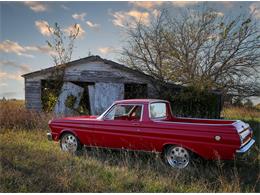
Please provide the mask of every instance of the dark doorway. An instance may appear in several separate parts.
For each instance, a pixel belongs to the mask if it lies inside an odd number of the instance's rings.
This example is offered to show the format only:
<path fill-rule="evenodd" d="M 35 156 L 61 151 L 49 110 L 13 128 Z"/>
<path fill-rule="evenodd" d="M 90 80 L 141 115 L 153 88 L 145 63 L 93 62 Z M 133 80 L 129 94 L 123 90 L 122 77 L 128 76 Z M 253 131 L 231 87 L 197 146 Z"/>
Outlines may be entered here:
<path fill-rule="evenodd" d="M 128 83 L 127 82 L 124 86 L 124 99 L 130 99 L 143 98 L 147 98 L 147 84 Z"/>
<path fill-rule="evenodd" d="M 81 99 L 79 105 L 77 112 L 81 115 L 89 115 L 91 114 L 90 103 L 88 87 L 90 85 L 94 85 L 94 83 L 87 82 L 83 82 L 73 81 L 71 82 L 73 83 L 83 88 L 84 88 L 83 94 Z"/>
<path fill-rule="evenodd" d="M 52 112 L 56 103 L 58 99 L 59 94 L 62 86 L 62 83 L 55 80 L 41 80 L 41 99 L 42 107 L 43 111 L 48 112 Z"/>

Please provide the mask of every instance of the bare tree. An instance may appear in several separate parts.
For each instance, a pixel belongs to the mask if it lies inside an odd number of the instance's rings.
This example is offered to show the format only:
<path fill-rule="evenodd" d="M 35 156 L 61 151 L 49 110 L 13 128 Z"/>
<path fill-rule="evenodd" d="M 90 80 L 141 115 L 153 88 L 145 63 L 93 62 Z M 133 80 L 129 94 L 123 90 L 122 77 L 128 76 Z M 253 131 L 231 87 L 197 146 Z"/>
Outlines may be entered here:
<path fill-rule="evenodd" d="M 226 93 L 232 92 L 234 94 L 244 96 L 254 96 L 260 94 L 260 86 L 259 82 L 260 72 L 260 39 L 259 28 L 252 20 L 251 16 L 240 16 L 233 19 L 230 19 L 211 9 L 206 8 L 202 11 L 194 11 L 190 10 L 178 17 L 172 17 L 167 10 L 164 10 L 148 25 L 137 21 L 135 26 L 129 26 L 127 30 L 128 34 L 128 44 L 123 50 L 123 61 L 130 66 L 150 75 L 159 80 L 165 83 L 172 82 L 183 85 L 189 86 L 193 86 L 200 89 L 216 89 Z"/>
<path fill-rule="evenodd" d="M 52 72 L 49 79 L 44 84 L 44 90 L 42 94 L 42 98 L 43 108 L 46 111 L 52 111 L 58 99 L 59 94 L 64 80 L 65 68 L 66 64 L 71 61 L 71 59 L 74 47 L 74 43 L 79 34 L 80 28 L 78 24 L 76 24 L 69 30 L 65 32 L 56 22 L 53 26 L 48 26 L 49 31 L 51 35 L 49 40 L 46 41 L 48 45 L 51 50 L 51 55 L 55 68 Z"/>
<path fill-rule="evenodd" d="M 60 75 L 64 76 L 60 73 L 62 66 L 66 65 L 67 63 L 71 61 L 71 59 L 74 47 L 74 43 L 79 34 L 79 32 L 80 28 L 78 24 L 74 24 L 73 27 L 68 32 L 64 33 L 64 32 L 58 24 L 59 23 L 55 23 L 53 27 L 52 26 L 48 26 L 49 31 L 51 35 L 50 39 L 46 41 L 51 50 L 53 51 L 51 55 L 52 59 L 53 59 L 54 65 L 57 69 L 56 68 L 55 75 L 56 77 Z"/>

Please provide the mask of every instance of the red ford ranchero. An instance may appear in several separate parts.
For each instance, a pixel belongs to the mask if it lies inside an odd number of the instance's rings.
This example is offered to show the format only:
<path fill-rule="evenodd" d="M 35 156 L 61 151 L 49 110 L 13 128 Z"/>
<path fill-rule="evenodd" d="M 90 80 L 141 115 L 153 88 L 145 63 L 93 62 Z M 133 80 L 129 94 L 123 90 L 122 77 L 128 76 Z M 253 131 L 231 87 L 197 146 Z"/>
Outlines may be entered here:
<path fill-rule="evenodd" d="M 47 134 L 49 140 L 60 141 L 60 146 L 63 151 L 74 153 L 82 149 L 83 145 L 109 148 L 161 152 L 166 163 L 172 167 L 177 168 L 185 168 L 191 161 L 192 154 L 195 154 L 205 159 L 213 159 L 232 160 L 237 153 L 244 153 L 249 150 L 255 141 L 252 137 L 253 132 L 249 125 L 239 120 L 214 120 L 204 119 L 182 118 L 173 116 L 170 105 L 168 101 L 152 99 L 133 99 L 129 100 L 125 100 L 115 101 L 101 116 L 88 116 L 70 117 L 51 120 L 49 124 L 51 132 Z"/>

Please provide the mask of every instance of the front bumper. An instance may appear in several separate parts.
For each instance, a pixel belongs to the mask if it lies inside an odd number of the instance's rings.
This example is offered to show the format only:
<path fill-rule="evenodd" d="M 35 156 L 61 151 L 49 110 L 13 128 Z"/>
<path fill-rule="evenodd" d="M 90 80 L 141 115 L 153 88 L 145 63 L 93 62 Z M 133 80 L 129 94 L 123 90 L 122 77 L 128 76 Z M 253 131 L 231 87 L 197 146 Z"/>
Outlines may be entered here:
<path fill-rule="evenodd" d="M 235 153 L 244 153 L 248 151 L 252 146 L 255 142 L 254 138 L 253 140 L 252 138 L 249 142 L 239 149 L 235 151 L 237 152 Z"/>
<path fill-rule="evenodd" d="M 49 141 L 53 141 L 53 138 L 51 133 L 49 131 L 47 134 L 47 137 Z"/>

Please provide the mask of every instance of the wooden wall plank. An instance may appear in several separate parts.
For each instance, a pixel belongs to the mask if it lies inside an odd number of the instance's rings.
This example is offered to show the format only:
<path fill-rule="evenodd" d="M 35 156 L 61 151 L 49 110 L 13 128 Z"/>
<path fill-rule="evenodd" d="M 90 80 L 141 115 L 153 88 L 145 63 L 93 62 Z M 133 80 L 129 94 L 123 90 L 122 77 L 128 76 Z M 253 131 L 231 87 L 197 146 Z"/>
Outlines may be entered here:
<path fill-rule="evenodd" d="M 42 110 L 41 99 L 41 82 L 40 80 L 36 81 L 29 81 L 25 79 L 25 104 L 27 109 L 33 109 L 37 111 L 41 111 Z"/>

